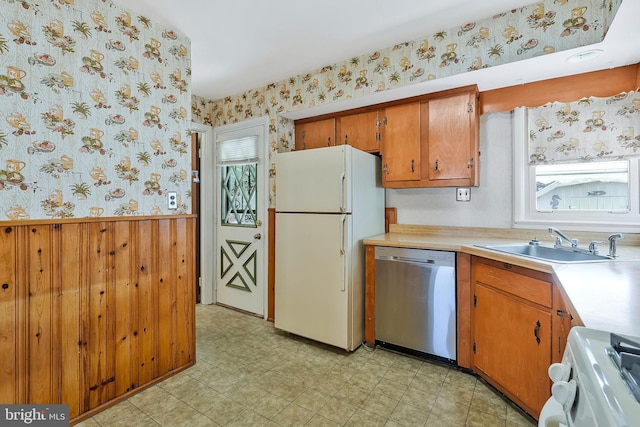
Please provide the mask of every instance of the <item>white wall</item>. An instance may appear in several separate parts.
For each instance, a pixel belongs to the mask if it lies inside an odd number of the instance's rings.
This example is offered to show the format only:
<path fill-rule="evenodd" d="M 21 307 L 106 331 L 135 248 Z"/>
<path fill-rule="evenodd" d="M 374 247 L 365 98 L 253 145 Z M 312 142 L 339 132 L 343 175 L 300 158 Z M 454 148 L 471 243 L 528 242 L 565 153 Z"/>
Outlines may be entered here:
<path fill-rule="evenodd" d="M 397 221 L 401 224 L 502 228 L 511 228 L 513 204 L 512 189 L 512 133 L 511 113 L 490 113 L 480 116 L 480 186 L 471 188 L 471 201 L 458 203 L 455 199 L 455 188 L 386 189 L 386 207 L 397 207 Z"/>

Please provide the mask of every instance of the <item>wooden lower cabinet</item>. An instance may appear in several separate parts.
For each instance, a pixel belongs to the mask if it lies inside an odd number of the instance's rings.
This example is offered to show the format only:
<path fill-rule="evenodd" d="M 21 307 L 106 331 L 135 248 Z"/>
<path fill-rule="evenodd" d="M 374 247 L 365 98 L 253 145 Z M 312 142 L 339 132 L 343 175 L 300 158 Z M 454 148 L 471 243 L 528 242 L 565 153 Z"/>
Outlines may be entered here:
<path fill-rule="evenodd" d="M 139 389 L 195 363 L 195 290 L 194 249 L 195 217 L 186 216 L 177 218 L 74 222 L 50 224 L 4 225 L 0 238 L 0 402 L 15 404 L 69 404 L 72 423 L 83 419 Z"/>
<path fill-rule="evenodd" d="M 503 263 L 478 257 L 472 257 L 472 270 L 473 303 L 472 314 L 473 354 L 473 369 L 481 376 L 530 414 L 537 418 L 543 405 L 550 396 L 551 383 L 547 373 L 548 368 L 552 361 L 552 297 L 553 281 L 550 275 Z"/>

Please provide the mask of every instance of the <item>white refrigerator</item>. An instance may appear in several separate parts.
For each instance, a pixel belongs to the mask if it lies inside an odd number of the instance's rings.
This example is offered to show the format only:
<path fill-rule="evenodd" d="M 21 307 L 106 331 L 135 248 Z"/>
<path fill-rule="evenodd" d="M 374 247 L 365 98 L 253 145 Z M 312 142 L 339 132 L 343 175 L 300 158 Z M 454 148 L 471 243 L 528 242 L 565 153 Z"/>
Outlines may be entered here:
<path fill-rule="evenodd" d="M 384 191 L 382 187 L 380 159 L 376 156 L 353 148 L 347 145 L 276 154 L 275 295 L 275 328 L 351 351 L 355 350 L 364 340 L 364 315 L 365 255 L 362 239 L 384 232 Z"/>

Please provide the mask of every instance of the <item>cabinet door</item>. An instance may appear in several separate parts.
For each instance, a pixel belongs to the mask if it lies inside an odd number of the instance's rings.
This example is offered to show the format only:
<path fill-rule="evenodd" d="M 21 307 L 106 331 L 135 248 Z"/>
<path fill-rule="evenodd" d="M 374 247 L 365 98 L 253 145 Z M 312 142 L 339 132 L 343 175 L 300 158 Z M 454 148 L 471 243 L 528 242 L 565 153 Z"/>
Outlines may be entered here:
<path fill-rule="evenodd" d="M 474 291 L 474 313 L 473 320 L 474 342 L 474 366 L 475 370 L 486 375 L 491 383 L 501 386 L 505 393 L 529 412 L 537 416 L 545 402 L 550 396 L 550 381 L 548 377 L 547 370 L 551 362 L 551 315 L 548 311 L 477 282 Z"/>
<path fill-rule="evenodd" d="M 339 126 L 340 132 L 337 144 L 348 144 L 360 150 L 368 152 L 380 152 L 379 140 L 378 111 L 367 112 L 340 117 L 339 122 Z"/>
<path fill-rule="evenodd" d="M 295 124 L 295 146 L 296 150 L 300 150 L 325 147 L 335 145 L 335 119 L 331 118 L 302 124 Z"/>
<path fill-rule="evenodd" d="M 553 331 L 552 354 L 552 363 L 556 363 L 561 362 L 564 352 L 569 333 L 572 327 L 578 325 L 569 306 L 564 299 L 557 285 L 554 285 L 553 297 L 554 301 L 554 308 L 552 312 Z"/>
<path fill-rule="evenodd" d="M 383 172 L 383 183 L 386 187 L 388 183 L 406 181 L 417 181 L 421 179 L 420 164 L 420 103 L 415 103 L 387 107 L 384 111 L 384 129 L 382 154 Z"/>
<path fill-rule="evenodd" d="M 430 100 L 426 104 L 428 108 L 428 157 L 429 161 L 428 170 L 429 181 L 464 180 L 468 182 L 460 182 L 455 185 L 477 185 L 477 159 L 478 147 L 476 125 L 477 108 L 474 93 L 468 92 Z"/>

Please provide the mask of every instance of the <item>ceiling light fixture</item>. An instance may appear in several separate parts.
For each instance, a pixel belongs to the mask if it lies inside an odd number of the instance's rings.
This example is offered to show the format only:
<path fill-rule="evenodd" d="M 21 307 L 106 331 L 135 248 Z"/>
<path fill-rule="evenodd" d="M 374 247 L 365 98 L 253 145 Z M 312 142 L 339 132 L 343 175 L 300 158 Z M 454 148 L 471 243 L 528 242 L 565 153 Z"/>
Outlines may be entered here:
<path fill-rule="evenodd" d="M 599 56 L 604 51 L 601 49 L 592 49 L 572 55 L 567 58 L 567 62 L 576 63 L 587 61 L 594 59 Z"/>

